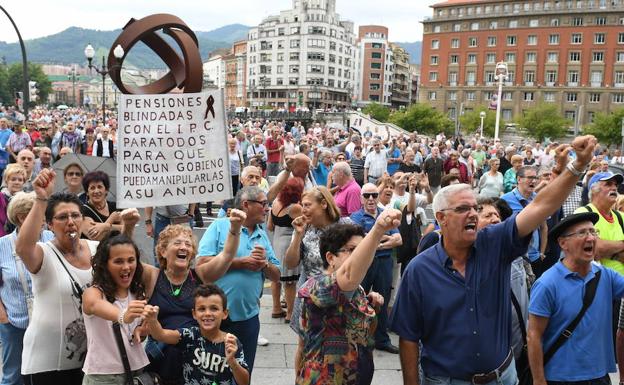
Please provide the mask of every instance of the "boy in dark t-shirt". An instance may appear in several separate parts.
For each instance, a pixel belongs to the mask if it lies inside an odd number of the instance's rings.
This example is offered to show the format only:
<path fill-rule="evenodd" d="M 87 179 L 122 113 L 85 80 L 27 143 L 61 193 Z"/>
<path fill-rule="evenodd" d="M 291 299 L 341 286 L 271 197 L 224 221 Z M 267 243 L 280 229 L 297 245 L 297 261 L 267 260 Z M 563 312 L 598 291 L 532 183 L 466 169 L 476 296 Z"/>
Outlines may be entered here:
<path fill-rule="evenodd" d="M 144 312 L 150 334 L 154 339 L 169 344 L 175 345 L 182 351 L 183 361 L 183 374 L 186 385 L 198 384 L 221 385 L 248 385 L 250 381 L 249 371 L 245 361 L 242 347 L 235 335 L 220 330 L 221 323 L 228 316 L 227 305 L 227 299 L 223 291 L 217 286 L 213 284 L 207 284 L 197 287 L 194 296 L 193 318 L 198 322 L 199 327 L 182 328 L 175 330 L 163 329 L 157 318 L 158 312 L 158 306 L 147 305 Z"/>

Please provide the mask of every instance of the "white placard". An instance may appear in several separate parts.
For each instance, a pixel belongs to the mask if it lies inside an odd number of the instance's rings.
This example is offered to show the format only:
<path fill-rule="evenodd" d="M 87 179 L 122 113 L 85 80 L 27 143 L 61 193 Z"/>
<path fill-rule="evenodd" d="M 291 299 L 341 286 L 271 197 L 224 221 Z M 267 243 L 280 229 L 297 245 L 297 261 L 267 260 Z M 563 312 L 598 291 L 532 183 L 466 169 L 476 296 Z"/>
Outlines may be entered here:
<path fill-rule="evenodd" d="M 122 95 L 119 105 L 117 139 L 117 206 L 122 208 L 160 206 L 213 201 L 232 198 L 232 191 L 227 136 L 222 91 L 196 93 L 153 95 Z"/>

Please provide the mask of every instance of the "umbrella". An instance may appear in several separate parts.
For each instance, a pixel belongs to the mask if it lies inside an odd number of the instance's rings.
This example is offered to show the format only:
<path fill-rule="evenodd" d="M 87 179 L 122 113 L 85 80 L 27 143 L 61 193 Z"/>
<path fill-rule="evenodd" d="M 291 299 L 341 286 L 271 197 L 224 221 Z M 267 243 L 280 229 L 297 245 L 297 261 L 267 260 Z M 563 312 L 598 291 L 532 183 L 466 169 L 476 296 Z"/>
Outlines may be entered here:
<path fill-rule="evenodd" d="M 62 105 L 57 106 L 57 109 L 61 110 L 65 110 L 69 108 L 67 105 L 62 104 Z"/>
<path fill-rule="evenodd" d="M 79 164 L 81 166 L 85 173 L 92 171 L 103 171 L 109 176 L 110 182 L 110 188 L 108 194 L 108 201 L 116 201 L 116 163 L 114 159 L 101 157 L 97 157 L 86 155 L 70 153 L 53 163 L 53 168 L 57 175 L 55 187 L 55 192 L 60 192 L 64 190 L 66 186 L 63 176 L 63 170 L 69 165 L 73 163 Z"/>

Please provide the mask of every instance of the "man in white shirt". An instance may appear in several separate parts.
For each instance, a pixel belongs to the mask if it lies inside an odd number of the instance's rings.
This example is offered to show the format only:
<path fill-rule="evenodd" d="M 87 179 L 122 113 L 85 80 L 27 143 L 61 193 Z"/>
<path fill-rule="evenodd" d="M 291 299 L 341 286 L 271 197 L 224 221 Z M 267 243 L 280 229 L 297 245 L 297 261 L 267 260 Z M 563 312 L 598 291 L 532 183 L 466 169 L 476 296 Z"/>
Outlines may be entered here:
<path fill-rule="evenodd" d="M 387 170 L 387 150 L 381 150 L 381 144 L 379 139 L 376 138 L 372 140 L 373 145 L 373 149 L 367 154 L 365 161 L 364 168 L 364 182 L 375 183 Z"/>
<path fill-rule="evenodd" d="M 93 145 L 92 156 L 112 158 L 116 157 L 115 156 L 115 146 L 110 136 L 110 127 L 104 126 L 100 130 L 101 138 L 96 139 Z"/>

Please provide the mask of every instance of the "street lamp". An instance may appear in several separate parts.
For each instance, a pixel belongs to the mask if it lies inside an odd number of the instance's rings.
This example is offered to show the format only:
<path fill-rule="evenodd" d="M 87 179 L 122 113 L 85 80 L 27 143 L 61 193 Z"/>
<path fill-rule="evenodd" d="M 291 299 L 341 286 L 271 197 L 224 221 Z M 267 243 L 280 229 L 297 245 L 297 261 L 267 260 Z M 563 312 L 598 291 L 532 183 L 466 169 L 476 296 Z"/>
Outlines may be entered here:
<path fill-rule="evenodd" d="M 507 63 L 501 61 L 496 64 L 496 71 L 495 80 L 498 81 L 498 92 L 496 112 L 495 131 L 494 139 L 496 140 L 499 139 L 500 115 L 501 106 L 502 98 L 502 88 L 503 84 L 507 79 L 508 70 Z"/>
<path fill-rule="evenodd" d="M 76 106 L 76 82 L 81 79 L 80 78 L 78 74 L 76 73 L 76 69 L 72 67 L 71 71 L 68 75 L 68 80 L 73 82 L 72 83 L 72 105 Z"/>
<path fill-rule="evenodd" d="M 26 121 L 28 118 L 29 88 L 29 78 L 27 56 L 25 46 L 19 30 L 17 26 L 8 12 L 0 5 L 0 10 L 2 10 L 6 15 L 15 29 L 20 45 L 22 57 L 22 65 L 23 79 L 22 83 L 23 89 L 23 107 L 24 117 Z"/>
<path fill-rule="evenodd" d="M 481 111 L 479 115 L 480 117 L 480 139 L 484 138 L 483 137 L 483 136 L 484 118 L 486 117 L 486 113 L 485 111 Z"/>
<path fill-rule="evenodd" d="M 95 53 L 94 49 L 89 43 L 84 50 L 85 57 L 86 57 L 88 61 L 88 65 L 89 69 L 95 69 L 96 72 L 102 76 L 102 122 L 104 123 L 106 118 L 105 113 L 106 98 L 105 87 L 105 81 L 106 77 L 113 68 L 107 68 L 105 62 L 105 58 L 106 57 L 102 56 L 102 65 L 99 69 L 97 66 L 92 64 Z M 119 44 L 114 48 L 113 53 L 114 57 L 119 61 L 124 55 L 124 50 Z"/>

